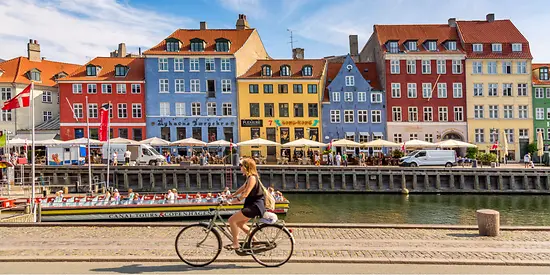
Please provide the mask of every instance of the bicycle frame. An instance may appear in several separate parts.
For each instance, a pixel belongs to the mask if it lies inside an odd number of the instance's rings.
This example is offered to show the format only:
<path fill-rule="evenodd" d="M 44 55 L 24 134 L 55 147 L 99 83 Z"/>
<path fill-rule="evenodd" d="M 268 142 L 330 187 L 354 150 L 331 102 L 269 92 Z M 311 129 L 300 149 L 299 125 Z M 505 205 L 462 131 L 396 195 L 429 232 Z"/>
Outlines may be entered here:
<path fill-rule="evenodd" d="M 221 231 L 226 238 L 230 241 L 232 241 L 232 235 L 229 229 L 225 229 L 228 228 L 228 224 L 226 222 L 220 214 L 220 210 L 223 209 L 223 205 L 219 204 L 215 209 L 214 217 L 208 221 L 208 229 L 209 233 L 211 232 L 213 228 L 215 228 L 219 231 Z M 257 219 L 258 218 L 254 218 L 252 221 L 252 226 L 251 226 L 246 238 L 244 241 L 246 243 L 250 237 L 250 233 L 254 228 L 258 226 Z M 218 225 L 217 222 L 219 219 L 222 223 L 222 226 Z M 209 234 L 206 234 L 205 239 L 199 243 L 201 243 L 206 240 Z"/>

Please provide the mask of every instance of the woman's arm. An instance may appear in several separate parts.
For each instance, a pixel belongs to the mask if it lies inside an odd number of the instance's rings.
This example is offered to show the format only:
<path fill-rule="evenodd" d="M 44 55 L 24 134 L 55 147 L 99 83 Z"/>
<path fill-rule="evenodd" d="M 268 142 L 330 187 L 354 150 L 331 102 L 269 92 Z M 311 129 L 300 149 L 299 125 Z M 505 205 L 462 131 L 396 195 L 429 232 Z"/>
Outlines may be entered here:
<path fill-rule="evenodd" d="M 252 190 L 256 184 L 256 177 L 252 176 L 250 176 L 248 180 L 246 185 L 242 186 L 246 188 L 244 188 L 241 196 L 239 199 L 239 201 L 241 201 L 245 199 L 249 194 Z"/>

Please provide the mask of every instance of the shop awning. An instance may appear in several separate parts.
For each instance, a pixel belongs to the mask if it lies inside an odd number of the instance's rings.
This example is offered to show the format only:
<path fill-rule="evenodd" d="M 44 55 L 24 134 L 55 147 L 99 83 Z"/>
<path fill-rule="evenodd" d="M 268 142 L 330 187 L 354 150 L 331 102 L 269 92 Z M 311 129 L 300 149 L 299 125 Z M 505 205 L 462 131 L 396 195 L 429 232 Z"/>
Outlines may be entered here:
<path fill-rule="evenodd" d="M 384 136 L 382 132 L 373 132 L 373 136 L 378 136 L 383 137 Z"/>
<path fill-rule="evenodd" d="M 368 136 L 371 135 L 367 132 L 360 132 L 359 134 L 363 136 Z"/>

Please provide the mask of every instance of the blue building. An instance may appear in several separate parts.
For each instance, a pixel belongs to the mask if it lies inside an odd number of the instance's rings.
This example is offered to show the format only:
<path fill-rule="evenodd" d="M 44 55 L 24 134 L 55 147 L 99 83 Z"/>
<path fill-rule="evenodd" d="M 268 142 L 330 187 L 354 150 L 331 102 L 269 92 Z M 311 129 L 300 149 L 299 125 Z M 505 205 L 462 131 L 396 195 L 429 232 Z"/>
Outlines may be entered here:
<path fill-rule="evenodd" d="M 328 63 L 326 87 L 322 105 L 323 142 L 327 143 L 333 140 L 346 138 L 346 139 L 358 142 L 365 142 L 380 138 L 385 140 L 386 136 L 386 125 L 385 94 L 379 83 L 375 63 L 355 63 L 352 58 L 348 55 L 342 63 Z"/>
<path fill-rule="evenodd" d="M 236 77 L 244 73 L 258 59 L 264 59 L 268 57 L 264 47 L 256 30 L 249 28 L 245 15 L 240 14 L 235 29 L 208 29 L 205 22 L 200 22 L 200 29 L 179 29 L 157 45 L 144 52 L 145 57 L 147 137 L 159 137 L 166 140 L 174 141 L 190 137 L 207 142 L 223 139 L 229 141 L 238 142 L 237 97 L 237 88 Z"/>

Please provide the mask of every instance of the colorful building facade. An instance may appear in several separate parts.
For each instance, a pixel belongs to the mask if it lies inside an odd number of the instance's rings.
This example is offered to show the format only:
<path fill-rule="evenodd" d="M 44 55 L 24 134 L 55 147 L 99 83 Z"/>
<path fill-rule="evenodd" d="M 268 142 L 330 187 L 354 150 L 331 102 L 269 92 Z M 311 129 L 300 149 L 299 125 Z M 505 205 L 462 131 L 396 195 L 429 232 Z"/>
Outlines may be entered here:
<path fill-rule="evenodd" d="M 376 139 L 386 139 L 386 96 L 379 83 L 376 68 L 376 63 L 355 63 L 349 54 L 342 63 L 328 63 L 327 70 L 326 85 L 322 105 L 323 142 L 328 143 L 332 140 L 345 138 L 357 142 L 367 142 Z"/>
<path fill-rule="evenodd" d="M 387 114 L 387 133 L 388 139 L 398 143 L 410 140 L 418 139 L 430 142 L 437 142 L 448 139 L 467 141 L 466 104 L 466 97 L 464 65 L 465 55 L 458 36 L 454 22 L 444 25 L 375 25 L 373 33 L 360 55 L 361 60 L 375 61 L 378 72 L 383 88 L 387 93 L 386 108 Z"/>
<path fill-rule="evenodd" d="M 532 73 L 533 109 L 534 127 L 535 131 L 534 140 L 537 141 L 538 132 L 542 132 L 544 143 L 546 147 L 550 141 L 550 80 L 549 76 L 550 64 L 532 64 Z"/>
<path fill-rule="evenodd" d="M 173 141 L 190 137 L 207 142 L 221 139 L 238 142 L 237 100 L 236 77 L 246 72 L 257 59 L 264 59 L 268 56 L 257 31 L 249 27 L 245 15 L 240 14 L 235 29 L 208 29 L 205 21 L 201 22 L 200 29 L 179 29 L 157 45 L 145 52 L 145 72 L 148 92 L 146 96 L 148 137 L 160 137 L 166 140 Z"/>
<path fill-rule="evenodd" d="M 508 160 L 520 160 L 521 156 L 527 153 L 527 146 L 532 140 L 533 134 L 531 86 L 531 55 L 528 42 L 510 20 L 495 20 L 494 14 L 488 14 L 485 21 L 456 21 L 462 44 L 467 54 L 466 67 L 467 81 L 466 85 L 468 108 L 468 129 L 469 141 L 477 145 L 480 151 L 489 152 L 493 145 L 499 144 L 499 151 L 503 150 L 503 137 L 506 136 L 508 145 Z"/>
<path fill-rule="evenodd" d="M 320 135 L 322 131 L 320 102 L 325 80 L 326 60 L 318 59 L 298 59 L 286 60 L 264 59 L 256 62 L 245 74 L 238 78 L 238 104 L 240 140 L 248 140 L 256 138 L 261 138 L 277 142 L 282 144 L 302 138 L 306 138 L 317 141 L 322 141 Z M 283 149 L 273 146 L 255 147 L 240 147 L 240 154 L 245 156 L 258 155 L 265 156 L 270 161 L 281 155 Z"/>

